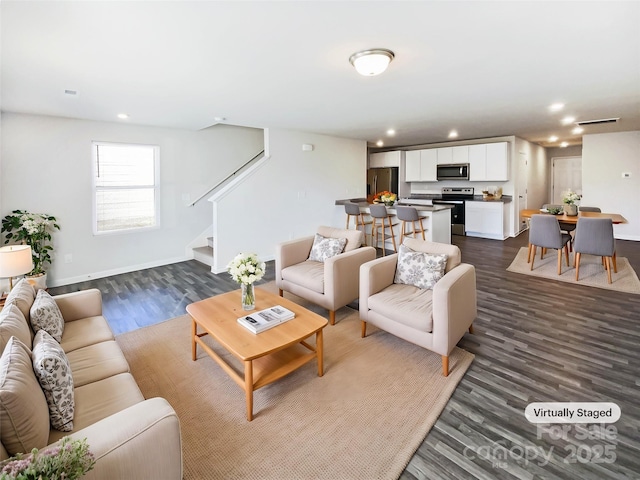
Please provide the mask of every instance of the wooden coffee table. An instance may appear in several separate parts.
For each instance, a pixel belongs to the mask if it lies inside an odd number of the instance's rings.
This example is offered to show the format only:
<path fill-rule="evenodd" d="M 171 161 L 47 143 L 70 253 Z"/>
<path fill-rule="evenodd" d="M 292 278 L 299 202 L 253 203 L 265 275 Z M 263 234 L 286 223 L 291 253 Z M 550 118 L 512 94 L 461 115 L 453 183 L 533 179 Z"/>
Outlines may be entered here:
<path fill-rule="evenodd" d="M 253 334 L 238 323 L 237 318 L 252 313 L 244 311 L 241 307 L 241 290 L 233 291 L 190 304 L 186 309 L 192 319 L 192 360 L 196 360 L 196 350 L 198 344 L 245 391 L 247 416 L 249 422 L 253 417 L 253 391 L 272 383 L 316 358 L 318 363 L 318 376 L 323 376 L 323 328 L 329 323 L 326 319 L 289 300 L 256 287 L 256 311 L 268 308 L 275 305 L 280 305 L 294 312 L 295 318 L 258 334 Z M 210 336 L 230 353 L 243 362 L 245 372 L 238 372 L 200 338 L 206 335 Z M 305 340 L 314 334 L 316 335 L 316 346 L 310 345 Z M 199 328 L 205 332 L 198 333 Z"/>

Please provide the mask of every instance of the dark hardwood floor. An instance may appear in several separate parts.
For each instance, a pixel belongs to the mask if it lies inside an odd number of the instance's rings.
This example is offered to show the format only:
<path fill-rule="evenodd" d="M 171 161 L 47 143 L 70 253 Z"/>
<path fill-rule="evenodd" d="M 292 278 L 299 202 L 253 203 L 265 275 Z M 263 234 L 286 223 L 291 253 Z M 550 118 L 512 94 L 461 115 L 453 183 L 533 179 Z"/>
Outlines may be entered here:
<path fill-rule="evenodd" d="M 479 310 L 474 333 L 465 335 L 458 346 L 474 353 L 476 357 L 442 414 L 400 477 L 404 480 L 427 479 L 640 479 L 640 296 L 527 276 L 505 271 L 520 247 L 526 246 L 527 233 L 513 239 L 499 241 L 453 236 L 453 242 L 462 248 L 463 260 L 476 266 Z M 227 274 L 213 275 L 206 266 L 194 261 L 180 263 L 52 289 L 53 294 L 95 287 L 102 290 L 105 314 L 116 334 L 183 314 L 188 303 L 237 288 Z M 590 426 L 590 437 L 573 425 L 561 432 L 558 426 L 540 431 L 524 417 L 524 409 L 530 402 L 613 402 L 621 407 L 621 419 L 606 431 Z M 617 241 L 618 256 L 627 257 L 636 272 L 640 271 L 640 242 Z M 264 283 L 273 279 L 273 262 L 269 262 Z"/>

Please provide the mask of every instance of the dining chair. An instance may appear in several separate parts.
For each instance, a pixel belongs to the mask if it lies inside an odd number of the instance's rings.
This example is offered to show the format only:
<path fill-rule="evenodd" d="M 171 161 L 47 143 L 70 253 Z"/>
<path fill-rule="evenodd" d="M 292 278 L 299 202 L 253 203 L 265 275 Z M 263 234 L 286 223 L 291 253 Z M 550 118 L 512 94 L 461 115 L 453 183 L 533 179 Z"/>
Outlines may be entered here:
<path fill-rule="evenodd" d="M 594 212 L 601 213 L 601 209 L 597 207 L 579 206 L 579 211 L 584 212 Z"/>
<path fill-rule="evenodd" d="M 373 220 L 372 231 L 372 235 L 374 239 L 374 245 L 377 249 L 377 245 L 379 240 L 379 229 L 381 229 L 382 239 L 382 244 L 383 256 L 386 256 L 385 241 L 387 238 L 391 237 L 394 250 L 395 253 L 397 250 L 393 228 L 396 224 L 392 223 L 391 215 L 388 213 L 385 205 L 373 204 L 370 207 L 370 214 Z M 389 235 L 385 234 L 388 227 L 390 233 Z M 382 224 L 377 224 L 379 219 Z M 386 219 L 387 224 L 384 223 Z"/>
<path fill-rule="evenodd" d="M 581 253 L 601 256 L 604 267 L 607 272 L 608 283 L 612 284 L 611 263 L 613 263 L 613 269 L 616 274 L 617 272 L 616 251 L 612 220 L 608 218 L 598 218 L 580 217 L 577 222 L 576 237 L 574 247 L 576 253 L 574 262 L 576 271 L 576 281 L 579 281 L 579 272 Z"/>
<path fill-rule="evenodd" d="M 401 245 L 404 237 L 410 235 L 416 238 L 417 233 L 421 231 L 422 239 L 426 241 L 424 227 L 422 222 L 424 218 L 419 216 L 416 208 L 407 206 L 397 206 L 396 211 L 397 217 L 402 223 L 400 239 Z M 411 231 L 407 231 L 407 224 L 411 223 Z"/>
<path fill-rule="evenodd" d="M 529 244 L 528 257 L 527 261 L 531 263 L 530 269 L 533 270 L 534 266 L 535 256 L 537 247 L 542 247 L 541 259 L 543 255 L 544 249 L 550 248 L 558 250 L 557 272 L 561 276 L 562 254 L 564 248 L 567 266 L 569 266 L 569 255 L 567 243 L 570 241 L 571 235 L 562 233 L 560 227 L 558 220 L 554 216 L 541 214 L 534 214 L 531 218 L 529 233 Z"/>
<path fill-rule="evenodd" d="M 576 225 L 572 223 L 568 223 L 559 221 L 560 229 L 564 232 L 570 235 L 576 229 Z M 564 206 L 559 204 L 544 204 L 542 209 L 546 209 L 550 207 L 560 208 L 564 209 Z M 570 238 L 569 245 L 569 251 L 572 252 L 573 237 Z"/>

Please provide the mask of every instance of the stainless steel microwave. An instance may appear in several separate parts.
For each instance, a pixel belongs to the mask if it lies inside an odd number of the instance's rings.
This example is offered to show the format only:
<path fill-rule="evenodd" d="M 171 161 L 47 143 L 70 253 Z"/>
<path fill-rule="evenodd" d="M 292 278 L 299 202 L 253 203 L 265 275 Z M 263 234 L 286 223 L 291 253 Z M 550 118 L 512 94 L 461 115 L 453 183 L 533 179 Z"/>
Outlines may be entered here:
<path fill-rule="evenodd" d="M 469 164 L 442 164 L 437 166 L 437 180 L 469 180 Z"/>

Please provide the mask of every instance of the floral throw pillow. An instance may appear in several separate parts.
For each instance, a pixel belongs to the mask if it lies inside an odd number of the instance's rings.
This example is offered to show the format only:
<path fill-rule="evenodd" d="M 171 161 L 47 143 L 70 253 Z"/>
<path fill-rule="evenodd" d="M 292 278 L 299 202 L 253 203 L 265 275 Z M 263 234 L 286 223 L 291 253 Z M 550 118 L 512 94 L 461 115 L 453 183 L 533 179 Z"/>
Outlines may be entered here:
<path fill-rule="evenodd" d="M 55 300 L 46 291 L 42 289 L 38 291 L 36 298 L 31 307 L 30 314 L 30 321 L 34 332 L 41 330 L 47 331 L 56 341 L 60 342 L 64 329 L 64 320 Z"/>
<path fill-rule="evenodd" d="M 44 330 L 40 330 L 35 334 L 32 355 L 33 369 L 45 396 L 49 409 L 50 423 L 56 430 L 67 432 L 73 430 L 73 423 L 75 403 L 74 398 L 74 387 L 71 369 L 67 357 L 58 342 Z"/>
<path fill-rule="evenodd" d="M 313 261 L 323 262 L 328 259 L 341 253 L 344 249 L 347 242 L 347 238 L 338 238 L 340 239 L 325 237 L 319 234 L 316 234 L 314 240 L 312 248 L 309 256 L 309 260 L 315 260 Z"/>
<path fill-rule="evenodd" d="M 431 254 L 423 252 L 417 252 L 404 245 L 400 245 L 394 283 L 412 285 L 424 289 L 432 289 L 436 283 L 444 274 L 447 261 L 447 254 Z"/>

